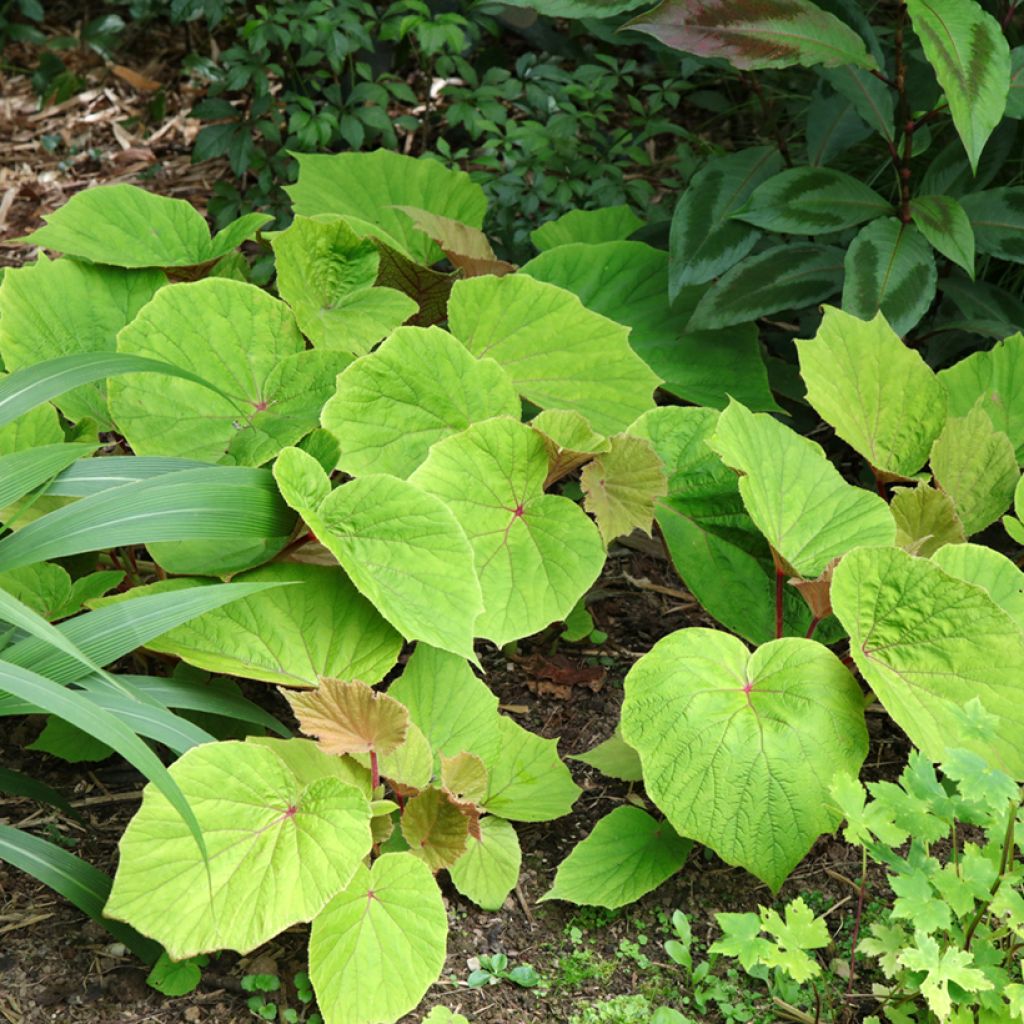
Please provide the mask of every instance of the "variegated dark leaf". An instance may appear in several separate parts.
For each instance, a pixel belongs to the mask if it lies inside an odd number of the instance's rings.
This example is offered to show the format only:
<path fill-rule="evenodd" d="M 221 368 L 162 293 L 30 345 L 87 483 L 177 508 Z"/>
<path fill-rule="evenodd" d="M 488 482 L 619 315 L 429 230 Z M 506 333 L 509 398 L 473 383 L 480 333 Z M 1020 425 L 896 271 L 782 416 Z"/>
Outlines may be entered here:
<path fill-rule="evenodd" d="M 962 205 L 955 199 L 949 196 L 922 196 L 911 201 L 910 210 L 914 223 L 935 249 L 963 268 L 973 280 L 974 274 L 975 240 L 970 220 Z"/>

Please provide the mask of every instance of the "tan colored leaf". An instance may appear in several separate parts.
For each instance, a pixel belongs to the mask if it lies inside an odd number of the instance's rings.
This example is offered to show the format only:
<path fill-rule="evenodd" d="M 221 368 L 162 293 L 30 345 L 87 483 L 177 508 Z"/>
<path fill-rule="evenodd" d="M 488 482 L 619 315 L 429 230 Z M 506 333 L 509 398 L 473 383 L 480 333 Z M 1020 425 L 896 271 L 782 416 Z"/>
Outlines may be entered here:
<path fill-rule="evenodd" d="M 447 794 L 435 787 L 423 791 L 408 801 L 403 812 L 401 822 L 402 832 L 413 854 L 421 859 L 435 872 L 451 865 L 465 852 L 469 830 L 469 819 Z"/>
<path fill-rule="evenodd" d="M 549 457 L 549 470 L 544 484 L 546 488 L 584 464 L 597 454 L 610 451 L 611 445 L 609 440 L 593 430 L 588 420 L 581 414 L 572 410 L 544 410 L 531 421 L 530 426 L 540 434 L 544 442 Z"/>
<path fill-rule="evenodd" d="M 143 74 L 123 65 L 113 64 L 109 66 L 113 73 L 135 89 L 141 92 L 153 92 L 161 88 L 161 83 L 150 78 Z"/>
<path fill-rule="evenodd" d="M 389 754 L 405 741 L 409 726 L 408 712 L 402 704 L 360 682 L 321 678 L 320 687 L 314 691 L 295 693 L 282 690 L 298 720 L 301 732 L 317 738 L 319 747 L 327 753 L 340 755 L 374 751 L 380 756 Z"/>
<path fill-rule="evenodd" d="M 813 617 L 817 620 L 822 620 L 832 613 L 830 592 L 833 572 L 840 559 L 837 557 L 831 561 L 821 575 L 815 579 L 809 580 L 797 577 L 788 580 L 803 596 L 811 611 Z"/>
<path fill-rule="evenodd" d="M 894 487 L 890 508 L 897 525 L 896 544 L 912 554 L 922 557 L 929 557 L 946 544 L 964 543 L 966 539 L 965 532 L 952 499 L 948 494 L 927 484 L 920 484 L 916 487 Z"/>
<path fill-rule="evenodd" d="M 476 754 L 461 752 L 450 758 L 441 754 L 441 786 L 458 802 L 482 803 L 487 794 L 488 774 L 484 763 Z"/>
<path fill-rule="evenodd" d="M 653 521 L 655 500 L 667 494 L 667 479 L 662 462 L 648 439 L 622 434 L 612 437 L 610 451 L 599 455 L 581 471 L 581 485 L 585 495 L 584 508 L 594 516 L 606 545 L 616 538 L 627 534 L 637 527 L 650 534 Z"/>
<path fill-rule="evenodd" d="M 465 278 L 489 274 L 500 276 L 513 272 L 517 269 L 515 265 L 497 258 L 487 238 L 482 231 L 458 221 L 411 206 L 394 207 L 406 214 L 418 229 L 426 234 L 437 243 L 454 267 L 461 271 Z"/>

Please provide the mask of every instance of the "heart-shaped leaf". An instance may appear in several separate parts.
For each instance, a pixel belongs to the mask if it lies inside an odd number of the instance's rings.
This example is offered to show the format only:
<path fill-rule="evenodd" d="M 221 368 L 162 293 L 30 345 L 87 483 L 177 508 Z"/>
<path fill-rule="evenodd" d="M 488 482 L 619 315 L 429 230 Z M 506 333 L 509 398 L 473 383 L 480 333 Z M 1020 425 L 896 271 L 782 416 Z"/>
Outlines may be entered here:
<path fill-rule="evenodd" d="M 448 869 L 452 882 L 459 892 L 485 910 L 497 911 L 518 882 L 521 863 L 521 852 L 517 834 L 513 825 L 501 818 L 488 815 L 479 822 L 480 836 L 469 836 L 466 852 Z"/>
<path fill-rule="evenodd" d="M 626 678 L 622 722 L 623 737 L 641 755 L 646 790 L 679 834 L 707 844 L 727 862 L 744 866 L 776 890 L 822 832 L 832 831 L 840 821 L 827 798 L 833 774 L 843 769 L 856 775 L 868 749 L 861 690 L 837 657 L 817 642 L 794 637 L 771 641 L 751 653 L 738 637 L 694 627 L 667 636 L 633 666 Z"/>

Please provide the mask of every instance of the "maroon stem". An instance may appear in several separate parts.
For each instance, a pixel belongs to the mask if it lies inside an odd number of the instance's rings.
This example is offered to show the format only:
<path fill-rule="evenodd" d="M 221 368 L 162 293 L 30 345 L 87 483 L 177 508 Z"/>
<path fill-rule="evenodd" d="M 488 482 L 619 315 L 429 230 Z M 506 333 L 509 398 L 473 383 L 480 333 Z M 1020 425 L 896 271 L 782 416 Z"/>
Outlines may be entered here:
<path fill-rule="evenodd" d="M 861 925 L 866 888 L 866 850 L 862 849 L 862 874 L 859 888 L 856 912 L 853 931 L 851 939 L 851 947 L 847 994 L 852 993 L 855 975 L 855 962 L 857 942 Z"/>
<path fill-rule="evenodd" d="M 805 636 L 808 640 L 812 638 L 817 627 L 821 620 L 818 616 L 813 616 Z"/>
<path fill-rule="evenodd" d="M 780 639 L 783 635 L 783 596 L 784 578 L 783 573 L 776 569 L 775 580 L 775 637 Z"/>
<path fill-rule="evenodd" d="M 1007 9 L 1002 20 L 1002 27 L 1005 32 L 1009 28 L 1019 4 L 1019 0 L 1010 0 L 1007 6 Z"/>
<path fill-rule="evenodd" d="M 369 752 L 372 781 L 372 787 L 375 791 L 380 784 L 380 778 L 378 760 L 376 751 L 372 749 Z"/>
<path fill-rule="evenodd" d="M 904 33 L 907 16 L 906 4 L 901 0 L 899 5 L 894 39 L 895 59 L 895 83 L 897 90 L 897 123 L 902 127 L 903 141 L 901 156 L 892 146 L 893 157 L 899 177 L 901 194 L 899 216 L 902 224 L 909 224 L 912 220 L 910 208 L 911 192 L 910 188 L 911 170 L 910 166 L 913 148 L 913 138 L 916 125 L 912 118 L 906 86 L 907 63 L 904 51 Z"/>

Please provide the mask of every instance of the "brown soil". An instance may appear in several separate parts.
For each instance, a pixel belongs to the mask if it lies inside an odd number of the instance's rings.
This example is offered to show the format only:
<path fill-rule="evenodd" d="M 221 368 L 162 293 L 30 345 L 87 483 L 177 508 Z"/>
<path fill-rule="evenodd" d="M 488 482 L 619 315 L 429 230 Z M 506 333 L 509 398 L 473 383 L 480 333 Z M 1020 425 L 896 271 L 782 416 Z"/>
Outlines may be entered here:
<path fill-rule="evenodd" d="M 520 885 L 498 914 L 481 911 L 446 886 L 451 928 L 446 971 L 408 1022 L 420 1021 L 430 1007 L 441 1002 L 479 1024 L 561 1024 L 582 1007 L 624 993 L 647 992 L 653 1001 L 682 1007 L 683 977 L 663 953 L 664 917 L 679 907 L 691 914 L 698 944 L 712 941 L 715 911 L 753 909 L 772 895 L 751 877 L 697 848 L 685 870 L 627 911 L 609 914 L 536 901 L 551 885 L 556 867 L 598 819 L 636 793 L 576 762 L 568 762 L 583 793 L 567 820 L 518 828 L 525 858 Z M 18 265 L 30 254 L 9 244 L 76 191 L 96 182 L 129 181 L 203 205 L 222 165 L 191 166 L 188 155 L 198 124 L 187 116 L 192 96 L 176 82 L 159 55 L 124 71 L 81 54 L 78 72 L 89 80 L 85 91 L 41 111 L 25 75 L 0 75 L 0 264 Z M 30 877 L 0 862 L 0 1021 L 10 1024 L 126 1024 L 193 1022 L 240 1024 L 252 1020 L 240 982 L 245 973 L 277 973 L 286 983 L 305 966 L 306 928 L 293 928 L 245 959 L 226 953 L 206 967 L 198 992 L 168 1000 L 145 985 L 145 970 L 98 925 Z M 544 736 L 559 736 L 563 755 L 582 753 L 610 735 L 617 719 L 625 671 L 663 635 L 688 625 L 707 625 L 656 545 L 614 549 L 591 611 L 610 639 L 598 648 L 557 644 L 555 634 L 523 644 L 517 661 L 489 651 L 487 681 L 519 723 Z M 116 842 L 136 807 L 143 779 L 120 763 L 76 767 L 23 749 L 39 730 L 39 721 L 5 719 L 0 726 L 0 764 L 27 773 L 70 795 L 85 824 L 24 799 L 0 799 L 0 821 L 66 843 L 76 853 L 111 875 L 116 867 Z M 840 877 L 857 878 L 860 865 L 855 850 L 825 836 L 787 883 L 779 898 L 816 891 L 836 933 L 849 934 L 857 896 Z M 525 991 L 507 983 L 471 991 L 465 984 L 471 957 L 504 951 L 512 964 L 531 963 L 547 981 L 541 990 Z M 906 757 L 906 743 L 880 715 L 872 717 L 873 747 L 866 775 L 892 777 Z M 246 683 L 246 692 L 283 717 L 288 709 L 271 689 Z M 146 80 L 168 86 L 165 117 L 154 121 L 148 108 L 152 92 Z M 572 963 L 603 963 L 602 977 L 582 978 Z M 654 966 L 641 967 L 630 950 L 646 954 Z M 567 932 L 573 924 L 584 933 L 576 945 Z M 611 659 L 601 680 L 598 659 Z M 4 55 L 9 65 L 18 65 L 16 53 Z"/>

